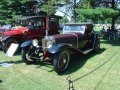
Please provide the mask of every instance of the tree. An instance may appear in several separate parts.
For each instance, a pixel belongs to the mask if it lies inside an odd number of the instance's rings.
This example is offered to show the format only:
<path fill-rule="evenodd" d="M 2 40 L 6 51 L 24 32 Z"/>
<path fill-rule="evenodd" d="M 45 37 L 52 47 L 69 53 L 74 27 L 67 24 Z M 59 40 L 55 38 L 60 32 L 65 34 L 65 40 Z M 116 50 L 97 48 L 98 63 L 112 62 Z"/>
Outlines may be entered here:
<path fill-rule="evenodd" d="M 60 3 L 67 3 L 71 1 L 69 0 L 46 0 L 43 5 L 44 6 L 40 7 L 41 12 L 42 11 L 47 12 L 48 15 L 52 15 L 55 14 L 57 7 L 57 5 L 60 5 Z"/>
<path fill-rule="evenodd" d="M 36 3 L 36 1 L 34 0 L 3 0 L 1 1 L 0 2 L 0 23 L 8 23 L 12 22 L 15 17 L 22 16 L 34 15 L 35 14 L 33 10 L 34 7 L 33 7 Z"/>
<path fill-rule="evenodd" d="M 50 0 L 46 2 L 45 3 L 41 8 L 41 11 L 47 12 L 48 16 L 49 15 L 55 14 L 55 1 L 54 0 Z"/>
<path fill-rule="evenodd" d="M 43 12 L 48 12 L 49 15 L 50 13 L 50 15 L 55 13 L 56 6 L 58 2 L 63 2 L 66 0 L 3 0 L 1 1 L 0 2 L 0 23 L 8 23 L 12 22 L 14 18 L 22 16 L 25 16 L 38 15 L 42 13 L 43 14 L 47 14 Z"/>
<path fill-rule="evenodd" d="M 95 9 L 76 9 L 76 11 L 81 15 L 79 16 L 83 15 L 85 18 L 86 19 L 90 19 L 94 21 L 99 20 L 104 20 L 108 18 L 110 18 L 119 14 L 119 11 L 118 10 L 114 10 L 109 8 L 103 9 L 105 8 L 97 8 Z"/>
<path fill-rule="evenodd" d="M 112 27 L 111 27 L 114 31 L 114 27 L 115 21 L 118 17 L 120 15 L 120 11 L 116 8 L 116 0 L 81 0 L 81 2 L 78 7 L 78 9 L 76 9 L 76 10 L 79 15 L 83 15 L 85 18 L 85 19 L 100 20 L 105 20 L 109 18 L 113 19 L 112 20 Z"/>

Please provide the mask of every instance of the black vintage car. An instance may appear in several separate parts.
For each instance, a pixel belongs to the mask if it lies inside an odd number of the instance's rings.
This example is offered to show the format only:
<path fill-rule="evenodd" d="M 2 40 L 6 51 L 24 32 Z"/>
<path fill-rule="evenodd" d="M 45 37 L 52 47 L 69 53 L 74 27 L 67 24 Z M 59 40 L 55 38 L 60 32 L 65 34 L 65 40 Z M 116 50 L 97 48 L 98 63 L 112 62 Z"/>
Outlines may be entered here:
<path fill-rule="evenodd" d="M 70 56 L 73 52 L 74 53 L 78 52 L 82 54 L 86 54 L 90 52 L 91 51 L 98 52 L 100 48 L 100 43 L 99 34 L 95 33 L 93 30 L 93 24 L 88 24 L 84 23 L 86 24 L 65 24 L 63 28 L 63 32 L 62 34 L 58 34 L 49 36 L 47 35 L 41 40 L 34 39 L 33 41 L 29 41 L 25 42 L 21 45 L 22 49 L 22 54 L 21 52 L 22 58 L 22 60 L 25 61 L 26 64 L 30 64 L 30 63 L 38 61 L 47 62 L 51 62 L 55 71 L 59 74 L 63 72 L 69 67 L 70 60 Z"/>

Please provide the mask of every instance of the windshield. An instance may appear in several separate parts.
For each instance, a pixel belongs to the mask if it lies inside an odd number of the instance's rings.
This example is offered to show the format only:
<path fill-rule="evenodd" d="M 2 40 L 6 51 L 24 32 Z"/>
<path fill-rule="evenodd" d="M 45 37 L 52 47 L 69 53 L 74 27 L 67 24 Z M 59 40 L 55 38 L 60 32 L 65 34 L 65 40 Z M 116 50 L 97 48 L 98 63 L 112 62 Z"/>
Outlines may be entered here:
<path fill-rule="evenodd" d="M 66 25 L 65 27 L 64 25 L 63 32 L 63 33 L 68 32 L 79 32 L 84 34 L 85 30 L 85 26 L 81 25 L 83 26 L 79 25 L 73 25 L 75 26 L 71 25 Z"/>

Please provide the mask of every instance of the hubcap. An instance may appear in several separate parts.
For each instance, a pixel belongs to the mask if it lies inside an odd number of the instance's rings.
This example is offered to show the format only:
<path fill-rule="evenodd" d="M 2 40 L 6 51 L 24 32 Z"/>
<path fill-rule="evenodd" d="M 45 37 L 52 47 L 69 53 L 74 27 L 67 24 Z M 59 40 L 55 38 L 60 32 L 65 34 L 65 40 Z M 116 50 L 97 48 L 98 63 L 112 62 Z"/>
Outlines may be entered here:
<path fill-rule="evenodd" d="M 63 61 L 64 65 L 67 61 L 65 58 Z"/>

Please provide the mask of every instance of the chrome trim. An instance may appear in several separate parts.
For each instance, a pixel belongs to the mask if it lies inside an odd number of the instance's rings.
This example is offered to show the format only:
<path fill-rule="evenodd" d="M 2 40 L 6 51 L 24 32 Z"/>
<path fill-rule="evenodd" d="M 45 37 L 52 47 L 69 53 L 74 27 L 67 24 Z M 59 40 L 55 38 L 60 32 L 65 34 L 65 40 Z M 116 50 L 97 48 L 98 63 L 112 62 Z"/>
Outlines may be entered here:
<path fill-rule="evenodd" d="M 42 39 L 42 48 L 44 52 L 44 54 L 47 50 L 48 49 L 47 44 L 48 41 L 53 41 L 51 42 L 55 43 L 55 38 L 52 36 L 44 36 L 46 37 Z"/>

